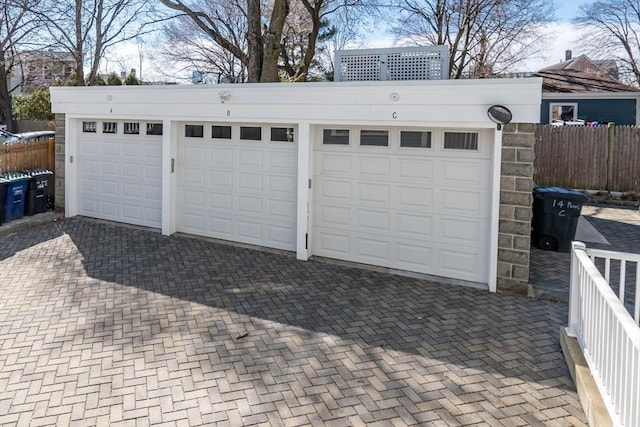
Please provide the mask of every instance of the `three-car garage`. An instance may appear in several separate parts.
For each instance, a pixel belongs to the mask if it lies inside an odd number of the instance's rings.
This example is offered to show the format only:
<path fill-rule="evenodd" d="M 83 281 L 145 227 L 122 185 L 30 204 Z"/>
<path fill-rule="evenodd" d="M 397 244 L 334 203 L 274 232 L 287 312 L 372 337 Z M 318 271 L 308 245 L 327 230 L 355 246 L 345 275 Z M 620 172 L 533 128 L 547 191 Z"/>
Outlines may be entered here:
<path fill-rule="evenodd" d="M 479 81 L 467 97 L 449 82 L 395 82 L 391 88 L 378 82 L 365 85 L 253 85 L 225 86 L 225 96 L 215 100 L 219 87 L 113 88 L 53 88 L 54 110 L 65 113 L 66 213 L 160 229 L 164 234 L 183 233 L 296 252 L 298 259 L 319 256 L 478 283 L 492 288 L 495 272 L 500 185 L 501 133 L 485 115 L 488 104 L 509 103 L 517 116 L 529 121 L 537 108 L 536 100 L 517 101 L 519 94 L 530 98 L 537 85 L 515 83 L 497 96 L 489 83 Z M 438 102 L 438 94 L 450 94 L 446 102 Z M 155 101 L 155 106 L 139 102 L 146 98 Z M 175 100 L 192 99 L 192 104 Z"/>

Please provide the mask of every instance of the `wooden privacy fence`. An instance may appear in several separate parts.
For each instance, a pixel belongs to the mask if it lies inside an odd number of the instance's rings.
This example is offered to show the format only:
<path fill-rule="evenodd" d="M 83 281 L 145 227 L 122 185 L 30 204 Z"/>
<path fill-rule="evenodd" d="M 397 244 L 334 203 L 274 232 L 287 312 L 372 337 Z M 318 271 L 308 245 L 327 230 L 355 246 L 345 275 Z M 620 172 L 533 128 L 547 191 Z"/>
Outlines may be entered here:
<path fill-rule="evenodd" d="M 49 170 L 55 172 L 55 138 L 40 138 L 35 140 L 23 142 L 5 143 L 0 144 L 0 173 L 15 172 L 27 169 L 33 169 L 40 168 Z"/>
<path fill-rule="evenodd" d="M 548 126 L 536 126 L 536 136 L 534 170 L 534 180 L 537 185 L 546 185 L 588 190 L 600 190 L 626 192 L 640 192 L 640 127 L 631 126 L 607 127 L 567 126 L 562 127 Z"/>

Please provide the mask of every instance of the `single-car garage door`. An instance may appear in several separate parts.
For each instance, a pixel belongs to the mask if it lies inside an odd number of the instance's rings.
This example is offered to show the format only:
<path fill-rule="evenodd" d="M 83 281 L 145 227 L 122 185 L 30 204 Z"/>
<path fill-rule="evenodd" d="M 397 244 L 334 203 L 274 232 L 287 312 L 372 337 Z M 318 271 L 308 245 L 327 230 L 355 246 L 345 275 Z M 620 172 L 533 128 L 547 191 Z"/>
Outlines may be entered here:
<path fill-rule="evenodd" d="M 317 128 L 316 132 L 313 189 L 313 254 L 321 256 L 482 283 L 487 283 L 488 277 L 492 152 L 491 134 L 487 131 L 453 131 L 433 129 Z"/>
<path fill-rule="evenodd" d="M 294 127 L 286 125 L 242 125 L 219 123 L 185 123 L 177 127 L 180 134 L 178 160 L 178 231 L 227 240 L 286 250 L 295 250 L 296 240 L 297 149 L 294 136 Z"/>
<path fill-rule="evenodd" d="M 89 217 L 157 228 L 161 228 L 162 188 L 162 123 L 85 120 L 79 123 L 81 127 L 78 140 L 78 214 Z"/>

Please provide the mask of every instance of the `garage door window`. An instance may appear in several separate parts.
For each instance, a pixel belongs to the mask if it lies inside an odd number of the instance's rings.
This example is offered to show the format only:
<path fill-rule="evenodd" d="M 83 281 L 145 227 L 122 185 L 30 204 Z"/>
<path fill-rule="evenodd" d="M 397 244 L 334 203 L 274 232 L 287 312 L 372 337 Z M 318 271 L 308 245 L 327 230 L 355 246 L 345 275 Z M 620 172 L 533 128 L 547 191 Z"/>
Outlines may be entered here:
<path fill-rule="evenodd" d="M 349 145 L 349 130 L 345 129 L 323 129 L 323 144 L 330 145 Z"/>
<path fill-rule="evenodd" d="M 231 139 L 232 135 L 232 130 L 231 126 L 221 126 L 215 125 L 213 126 L 212 127 L 212 138 L 217 139 Z"/>
<path fill-rule="evenodd" d="M 287 142 L 294 142 L 294 128 L 278 127 L 273 127 L 270 129 L 271 133 L 271 140 L 276 142 L 280 141 Z"/>
<path fill-rule="evenodd" d="M 103 133 L 113 134 L 117 133 L 117 122 L 103 122 Z"/>
<path fill-rule="evenodd" d="M 259 141 L 262 139 L 262 127 L 248 127 L 242 126 L 240 129 L 240 139 L 244 140 Z"/>
<path fill-rule="evenodd" d="M 85 133 L 96 133 L 97 129 L 97 123 L 94 121 L 90 122 L 83 122 L 82 125 L 82 132 Z"/>
<path fill-rule="evenodd" d="M 385 130 L 361 130 L 360 135 L 360 146 L 374 146 L 387 147 L 389 144 L 389 132 Z"/>
<path fill-rule="evenodd" d="M 140 124 L 135 122 L 125 122 L 124 125 L 124 134 L 139 134 L 139 130 Z"/>
<path fill-rule="evenodd" d="M 163 124 L 161 123 L 147 123 L 146 128 L 146 134 L 149 135 L 162 135 L 163 133 Z"/>
<path fill-rule="evenodd" d="M 425 131 L 401 131 L 400 145 L 401 147 L 416 148 L 431 148 L 431 132 Z"/>
<path fill-rule="evenodd" d="M 203 126 L 201 125 L 185 125 L 185 137 L 199 138 L 203 138 Z"/>
<path fill-rule="evenodd" d="M 461 132 L 445 132 L 444 137 L 444 149 L 463 150 L 469 150 L 478 151 L 478 133 L 473 133 L 469 132 L 465 133 Z"/>

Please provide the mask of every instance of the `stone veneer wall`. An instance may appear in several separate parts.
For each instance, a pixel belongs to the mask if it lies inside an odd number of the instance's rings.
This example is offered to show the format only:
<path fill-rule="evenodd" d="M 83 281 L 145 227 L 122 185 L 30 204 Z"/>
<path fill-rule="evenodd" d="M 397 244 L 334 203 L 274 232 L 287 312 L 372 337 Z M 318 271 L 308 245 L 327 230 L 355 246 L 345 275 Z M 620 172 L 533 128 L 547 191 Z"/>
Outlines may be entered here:
<path fill-rule="evenodd" d="M 534 159 L 535 125 L 530 123 L 513 123 L 504 126 L 503 130 L 499 222 L 497 281 L 497 291 L 522 294 L 528 294 L 530 250 L 530 237 L 532 213 L 533 165 Z"/>
<path fill-rule="evenodd" d="M 55 193 L 55 207 L 64 211 L 65 201 L 65 114 L 56 114 L 55 117 Z"/>

